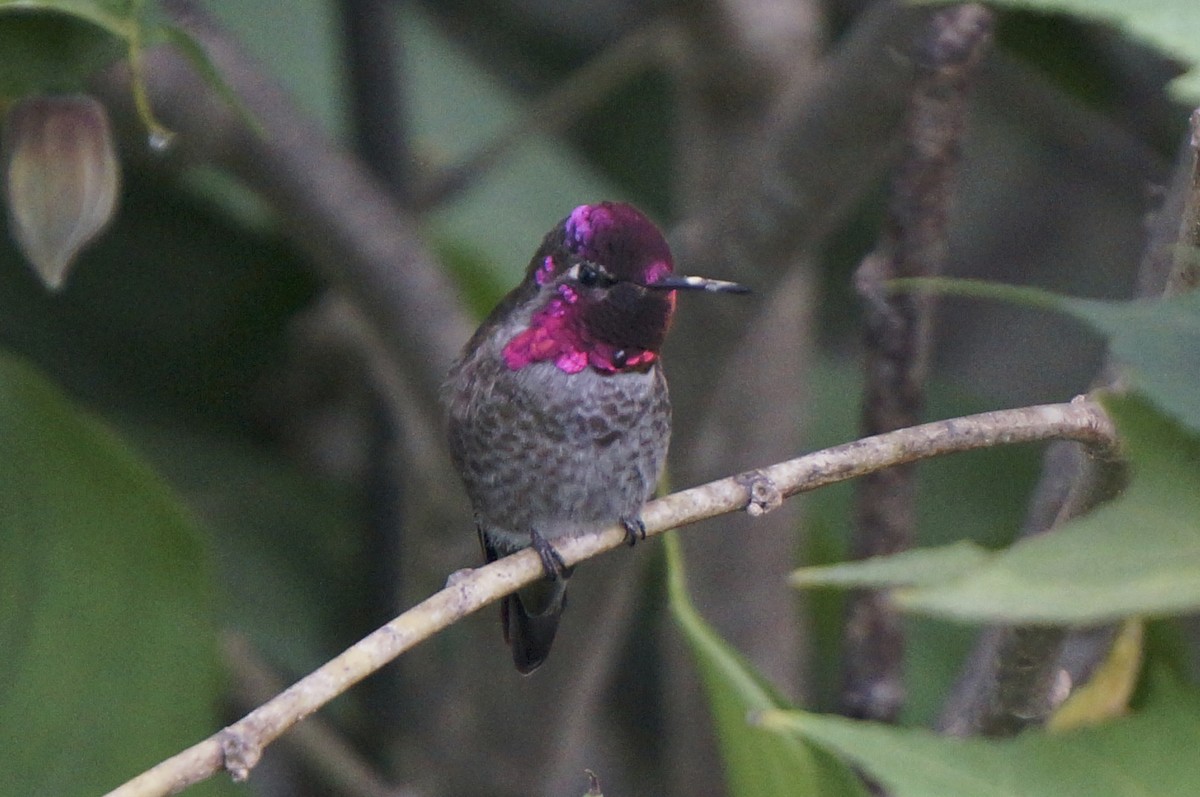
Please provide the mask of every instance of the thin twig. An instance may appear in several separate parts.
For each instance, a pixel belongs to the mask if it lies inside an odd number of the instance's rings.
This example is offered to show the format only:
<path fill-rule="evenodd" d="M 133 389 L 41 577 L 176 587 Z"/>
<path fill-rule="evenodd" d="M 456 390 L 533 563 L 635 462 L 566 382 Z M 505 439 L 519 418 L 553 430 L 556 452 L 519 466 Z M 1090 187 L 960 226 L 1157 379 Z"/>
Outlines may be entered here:
<path fill-rule="evenodd" d="M 1104 453 L 1117 447 L 1115 428 L 1101 406 L 1081 397 L 1068 404 L 1045 405 L 999 411 L 936 422 L 859 440 L 674 494 L 647 504 L 642 515 L 648 536 L 726 513 L 741 511 L 764 512 L 777 505 L 780 499 L 906 462 L 998 445 L 1062 438 L 1075 440 Z M 177 792 L 226 768 L 235 780 L 244 780 L 260 758 L 264 748 L 292 726 L 404 652 L 466 616 L 544 576 L 540 558 L 530 549 L 483 567 L 454 574 L 443 589 L 368 636 L 245 717 L 203 741 L 166 760 L 109 793 L 108 797 L 156 797 Z M 556 548 L 567 567 L 625 544 L 627 531 L 616 523 L 599 533 L 556 542 Z"/>
<path fill-rule="evenodd" d="M 409 797 L 414 791 L 388 784 L 375 769 L 356 752 L 350 744 L 331 727 L 314 718 L 303 724 L 288 738 L 310 768 L 322 774 L 325 780 L 337 793 L 351 797 Z M 248 639 L 239 634 L 227 634 L 223 640 L 223 658 L 233 677 L 242 703 L 251 706 L 260 704 L 283 689 L 284 685 L 253 648 Z"/>
<path fill-rule="evenodd" d="M 942 274 L 947 257 L 947 231 L 965 124 L 968 93 L 991 36 L 992 15 L 980 5 L 952 6 L 933 17 L 919 57 L 920 78 L 914 87 L 906 130 L 906 150 L 894 178 L 886 223 L 877 250 L 865 259 L 856 273 L 856 285 L 865 305 L 866 378 L 861 429 L 864 434 L 874 434 L 913 425 L 921 418 L 930 345 L 931 303 L 928 294 L 886 292 L 887 279 Z M 843 645 L 841 711 L 849 716 L 894 723 L 904 703 L 903 665 L 904 639 L 902 619 L 878 590 L 855 590 L 848 596 Z M 895 553 L 912 547 L 916 537 L 916 472 L 912 466 L 902 466 L 871 474 L 858 483 L 855 525 L 850 544 L 852 557 L 860 559 Z"/>

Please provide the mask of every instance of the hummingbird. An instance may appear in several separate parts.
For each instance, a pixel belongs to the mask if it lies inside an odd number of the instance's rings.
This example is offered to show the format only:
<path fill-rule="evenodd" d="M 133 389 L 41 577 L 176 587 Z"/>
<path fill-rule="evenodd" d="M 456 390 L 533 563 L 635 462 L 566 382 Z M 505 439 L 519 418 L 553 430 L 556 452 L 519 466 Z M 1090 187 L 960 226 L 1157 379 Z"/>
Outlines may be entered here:
<path fill-rule="evenodd" d="M 504 634 L 518 672 L 528 674 L 545 662 L 566 603 L 566 582 L 574 568 L 565 568 L 552 541 L 594 532 L 620 521 L 631 545 L 646 535 L 639 512 L 654 493 L 664 465 L 670 437 L 671 410 L 659 353 L 672 319 L 678 290 L 743 293 L 748 291 L 737 283 L 674 275 L 672 254 L 661 232 L 644 214 L 628 203 L 602 202 L 578 206 L 543 238 L 520 284 L 503 298 L 470 339 L 450 371 L 445 388 L 449 449 L 471 501 L 480 542 L 487 563 L 531 546 L 540 556 L 546 578 L 503 599 L 500 609 Z"/>

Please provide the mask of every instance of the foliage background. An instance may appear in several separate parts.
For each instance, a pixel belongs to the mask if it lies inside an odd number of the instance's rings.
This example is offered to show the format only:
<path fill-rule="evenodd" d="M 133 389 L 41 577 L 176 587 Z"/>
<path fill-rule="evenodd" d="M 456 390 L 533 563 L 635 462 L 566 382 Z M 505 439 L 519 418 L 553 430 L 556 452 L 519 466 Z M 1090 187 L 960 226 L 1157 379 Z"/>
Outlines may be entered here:
<path fill-rule="evenodd" d="M 48 295 L 7 240 L 0 242 L 0 508 L 0 749 L 14 774 L 0 792 L 86 794 L 105 790 L 237 716 L 265 696 L 242 693 L 245 669 L 262 663 L 286 681 L 306 672 L 479 557 L 464 502 L 417 397 L 335 296 L 340 288 L 267 190 L 217 157 L 147 155 L 143 131 L 125 118 L 123 206 L 111 230 L 81 258 L 63 293 Z M 855 437 L 860 349 L 850 273 L 875 242 L 885 195 L 888 157 L 842 166 L 834 148 L 866 149 L 854 138 L 806 154 L 819 167 L 794 179 L 834 184 L 826 212 L 801 246 L 753 250 L 735 273 L 713 252 L 689 250 L 682 222 L 729 195 L 754 203 L 744 164 L 811 86 L 853 67 L 857 36 L 902 72 L 903 60 L 871 24 L 904 38 L 920 14 L 850 0 L 773 5 L 789 22 L 774 40 L 737 16 L 754 3 L 454 2 L 381 5 L 392 21 L 410 185 L 399 185 L 402 207 L 475 318 L 516 281 L 539 238 L 576 203 L 622 197 L 648 208 L 696 258 L 680 267 L 771 287 L 750 307 L 717 311 L 702 297 L 686 305 L 666 357 L 677 401 L 674 483 L 689 484 Z M 416 794 L 578 794 L 584 766 L 599 772 L 607 793 L 722 794 L 727 788 L 693 662 L 667 611 L 663 553 L 654 545 L 581 568 L 563 637 L 545 671 L 525 680 L 512 672 L 491 614 L 456 626 L 347 696 L 321 715 L 380 779 Z M 1167 181 L 1187 114 L 1165 87 L 1179 67 L 1121 30 L 1018 9 L 999 16 L 996 47 L 975 88 L 950 246 L 951 272 L 1107 299 L 1129 297 L 1144 244 L 1144 220 Z M 696 606 L 784 696 L 817 710 L 834 708 L 840 599 L 824 592 L 797 599 L 782 577 L 793 565 L 844 559 L 850 488 L 830 488 L 761 527 L 715 521 L 681 541 Z M 929 418 L 1067 398 L 1086 388 L 1101 364 L 1102 340 L 1067 320 L 1024 308 L 946 300 L 940 309 Z M 204 4 L 328 136 L 353 149 L 356 123 L 342 22 L 371 3 L 212 1 Z M 663 18 L 679 24 L 690 47 L 681 67 L 656 62 L 568 118 L 550 120 L 561 132 L 528 132 L 463 189 L 426 207 L 415 199 L 415 179 L 459 161 L 529 117 L 534 100 L 627 35 Z M 921 471 L 921 544 L 970 539 L 993 548 L 1013 539 L 1038 472 L 1038 450 L 995 450 L 930 464 Z M 910 621 L 908 723 L 932 722 L 974 636 L 974 629 L 925 619 Z M 334 764 L 285 744 L 271 750 L 249 785 L 205 784 L 196 792 L 349 793 L 365 786 Z M 866 103 L 850 110 L 863 119 L 888 112 Z M 727 362 L 707 356 L 725 346 L 737 351 Z M 733 321 L 706 323 L 712 312 L 732 313 Z M 709 339 L 734 325 L 737 340 Z"/>

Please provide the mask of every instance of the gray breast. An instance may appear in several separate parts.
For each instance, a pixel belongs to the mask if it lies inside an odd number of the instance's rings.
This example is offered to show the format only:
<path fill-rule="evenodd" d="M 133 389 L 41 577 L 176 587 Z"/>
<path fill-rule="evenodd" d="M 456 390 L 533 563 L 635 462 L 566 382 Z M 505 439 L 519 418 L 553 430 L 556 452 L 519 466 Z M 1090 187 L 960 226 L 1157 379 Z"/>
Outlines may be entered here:
<path fill-rule="evenodd" d="M 666 456 L 670 425 L 670 410 L 665 381 L 657 364 L 648 371 L 603 375 L 587 369 L 577 374 L 566 374 L 545 361 L 512 372 L 495 356 L 485 362 L 463 363 L 451 374 L 449 443 L 481 526 L 495 542 L 523 548 L 534 528 L 547 539 L 584 533 L 626 517 L 635 517 L 655 489 Z"/>

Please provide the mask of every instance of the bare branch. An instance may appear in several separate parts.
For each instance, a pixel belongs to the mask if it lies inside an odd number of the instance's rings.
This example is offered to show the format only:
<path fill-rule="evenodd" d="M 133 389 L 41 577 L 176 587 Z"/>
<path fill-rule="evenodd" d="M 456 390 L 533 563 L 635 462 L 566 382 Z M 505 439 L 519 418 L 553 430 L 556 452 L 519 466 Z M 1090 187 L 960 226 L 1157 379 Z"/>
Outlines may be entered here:
<path fill-rule="evenodd" d="M 865 305 L 866 378 L 861 429 L 865 435 L 884 432 L 915 424 L 923 413 L 925 379 L 930 348 L 931 298 L 921 294 L 886 292 L 884 282 L 894 278 L 942 274 L 947 257 L 947 230 L 959 163 L 969 90 L 991 38 L 992 16 L 983 6 L 970 4 L 948 8 L 933 17 L 918 57 L 919 75 L 909 106 L 905 153 L 894 178 L 886 225 L 876 250 L 863 261 L 856 274 L 856 285 Z M 900 616 L 876 590 L 856 590 L 848 597 L 843 647 L 841 709 L 848 716 L 895 722 L 904 703 L 903 665 L 904 635 Z M 859 559 L 895 553 L 912 547 L 916 536 L 916 471 L 909 466 L 873 473 L 858 484 L 856 521 L 850 544 L 853 557 Z"/>
<path fill-rule="evenodd" d="M 337 793 L 353 797 L 412 797 L 412 790 L 387 784 L 378 772 L 354 750 L 352 746 L 331 727 L 314 718 L 301 726 L 288 739 L 312 770 L 320 772 Z M 247 638 L 240 634 L 227 634 L 223 640 L 223 657 L 236 682 L 239 700 L 243 706 L 253 706 L 262 703 L 283 689 L 284 685 L 253 648 Z"/>
<path fill-rule="evenodd" d="M 1095 403 L 1082 397 L 1068 404 L 1045 405 L 1000 411 L 936 422 L 863 439 L 680 492 L 647 504 L 642 515 L 648 536 L 719 515 L 750 509 L 759 511 L 774 504 L 774 493 L 787 497 L 906 462 L 997 445 L 1065 438 L 1078 441 L 1107 455 L 1117 448 L 1116 432 L 1106 413 Z M 540 560 L 534 551 L 526 550 L 486 566 L 452 574 L 446 587 L 368 636 L 245 717 L 203 741 L 166 760 L 109 793 L 108 797 L 154 797 L 175 793 L 225 768 L 236 781 L 246 779 L 267 745 L 304 718 L 409 649 L 475 611 L 544 576 Z M 567 567 L 625 544 L 626 530 L 616 523 L 599 533 L 556 542 L 556 547 Z M 764 485 L 771 485 L 769 500 L 764 501 Z"/>

